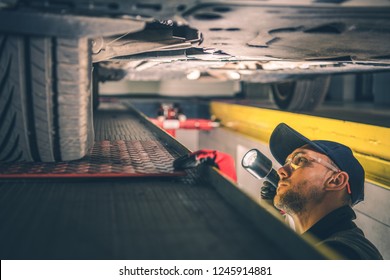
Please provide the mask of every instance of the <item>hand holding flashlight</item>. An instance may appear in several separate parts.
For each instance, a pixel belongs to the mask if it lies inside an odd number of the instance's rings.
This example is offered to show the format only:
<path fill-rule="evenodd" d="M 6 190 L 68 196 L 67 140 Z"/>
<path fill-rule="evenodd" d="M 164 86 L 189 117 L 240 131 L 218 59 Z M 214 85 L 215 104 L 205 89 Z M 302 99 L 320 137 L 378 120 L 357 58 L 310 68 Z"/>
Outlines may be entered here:
<path fill-rule="evenodd" d="M 247 152 L 244 156 L 242 160 L 242 166 L 251 174 L 258 179 L 265 179 L 276 189 L 279 181 L 279 177 L 275 169 L 272 168 L 272 161 L 262 153 L 256 149 L 252 149 Z"/>
<path fill-rule="evenodd" d="M 273 201 L 274 198 L 276 194 L 276 188 L 269 182 L 264 180 L 263 185 L 261 188 L 260 194 L 262 199 Z"/>
<path fill-rule="evenodd" d="M 267 200 L 271 203 L 276 194 L 277 184 L 278 186 L 279 177 L 276 171 L 272 167 L 272 161 L 262 153 L 256 149 L 252 149 L 245 154 L 242 160 L 242 166 L 251 174 L 258 179 L 265 179 L 261 188 L 261 193 L 260 191 L 261 198 Z"/>

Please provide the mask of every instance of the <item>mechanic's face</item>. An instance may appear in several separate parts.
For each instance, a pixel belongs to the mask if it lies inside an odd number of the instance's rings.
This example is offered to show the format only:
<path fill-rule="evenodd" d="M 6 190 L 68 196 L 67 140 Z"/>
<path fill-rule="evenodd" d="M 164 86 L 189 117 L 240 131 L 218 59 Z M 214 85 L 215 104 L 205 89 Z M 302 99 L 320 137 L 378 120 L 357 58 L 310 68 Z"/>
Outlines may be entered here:
<path fill-rule="evenodd" d="M 324 189 L 326 180 L 334 173 L 331 166 L 327 165 L 331 160 L 326 156 L 310 149 L 306 146 L 296 149 L 286 160 L 286 164 L 277 171 L 280 178 L 276 195 L 274 199 L 274 205 L 289 214 L 299 214 L 307 210 L 308 203 L 314 203 L 316 204 L 322 201 L 325 191 Z"/>

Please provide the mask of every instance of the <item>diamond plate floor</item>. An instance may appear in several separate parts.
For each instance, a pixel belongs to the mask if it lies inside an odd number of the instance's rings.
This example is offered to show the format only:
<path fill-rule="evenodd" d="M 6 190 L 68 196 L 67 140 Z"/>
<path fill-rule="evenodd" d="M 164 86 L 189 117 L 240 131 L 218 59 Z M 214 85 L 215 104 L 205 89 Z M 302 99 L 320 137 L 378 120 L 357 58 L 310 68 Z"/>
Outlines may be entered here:
<path fill-rule="evenodd" d="M 129 177 L 152 176 L 184 176 L 184 172 L 174 171 L 172 163 L 175 158 L 160 142 L 150 131 L 146 130 L 135 114 L 130 111 L 112 111 L 104 111 L 97 115 L 95 128 L 96 140 L 93 147 L 85 157 L 79 160 L 66 162 L 48 163 L 28 163 L 24 162 L 4 163 L 0 163 L 0 178 L 38 178 L 95 177 Z"/>

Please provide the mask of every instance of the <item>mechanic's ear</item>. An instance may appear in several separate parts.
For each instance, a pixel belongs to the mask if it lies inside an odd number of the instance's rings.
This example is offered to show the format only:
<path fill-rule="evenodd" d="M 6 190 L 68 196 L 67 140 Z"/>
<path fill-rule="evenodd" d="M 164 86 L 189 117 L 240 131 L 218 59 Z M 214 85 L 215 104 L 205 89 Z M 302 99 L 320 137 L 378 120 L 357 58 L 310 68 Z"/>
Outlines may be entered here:
<path fill-rule="evenodd" d="M 346 187 L 349 179 L 349 175 L 346 172 L 342 171 L 337 173 L 336 173 L 332 176 L 329 179 L 326 184 L 326 189 L 329 190 L 340 190 Z"/>

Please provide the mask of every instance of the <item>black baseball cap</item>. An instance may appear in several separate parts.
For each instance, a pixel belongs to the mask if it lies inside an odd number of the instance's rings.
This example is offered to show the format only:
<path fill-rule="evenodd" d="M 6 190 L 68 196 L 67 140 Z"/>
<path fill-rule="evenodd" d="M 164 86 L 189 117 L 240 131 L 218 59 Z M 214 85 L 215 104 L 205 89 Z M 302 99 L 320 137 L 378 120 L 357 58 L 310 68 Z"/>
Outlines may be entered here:
<path fill-rule="evenodd" d="M 364 191 L 365 173 L 363 167 L 354 156 L 350 148 L 342 144 L 336 142 L 323 140 L 310 140 L 284 123 L 280 123 L 274 130 L 270 138 L 270 149 L 273 156 L 280 164 L 284 165 L 286 158 L 296 149 L 308 144 L 315 150 L 329 157 L 338 167 L 342 171 L 348 173 L 352 202 L 353 206 L 359 202 L 364 200 Z"/>

